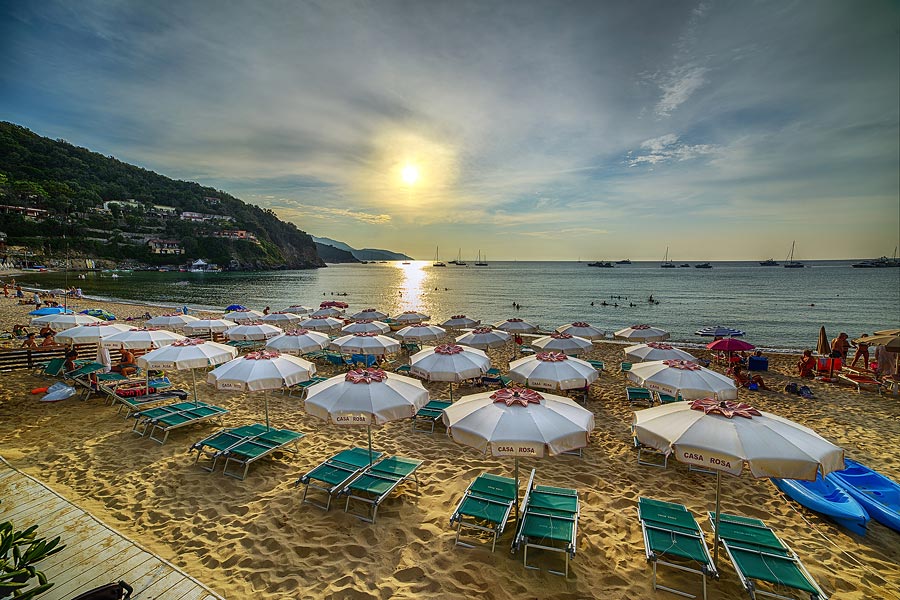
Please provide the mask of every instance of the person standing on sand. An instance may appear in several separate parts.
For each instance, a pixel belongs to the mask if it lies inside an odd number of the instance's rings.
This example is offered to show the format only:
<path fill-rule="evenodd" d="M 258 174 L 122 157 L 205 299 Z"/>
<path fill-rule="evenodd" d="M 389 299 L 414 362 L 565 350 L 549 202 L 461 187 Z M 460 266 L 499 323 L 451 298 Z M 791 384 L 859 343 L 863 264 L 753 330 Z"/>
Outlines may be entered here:
<path fill-rule="evenodd" d="M 852 345 L 856 346 L 856 350 L 852 364 L 850 366 L 851 368 L 855 367 L 860 358 L 863 358 L 863 369 L 868 370 L 869 366 L 869 344 L 862 342 L 858 342 Z M 861 334 L 861 338 L 865 338 L 869 335 L 865 333 Z"/>
<path fill-rule="evenodd" d="M 833 339 L 831 345 L 832 354 L 831 355 L 832 358 L 840 358 L 846 360 L 850 346 L 847 333 L 841 332 L 839 336 Z"/>

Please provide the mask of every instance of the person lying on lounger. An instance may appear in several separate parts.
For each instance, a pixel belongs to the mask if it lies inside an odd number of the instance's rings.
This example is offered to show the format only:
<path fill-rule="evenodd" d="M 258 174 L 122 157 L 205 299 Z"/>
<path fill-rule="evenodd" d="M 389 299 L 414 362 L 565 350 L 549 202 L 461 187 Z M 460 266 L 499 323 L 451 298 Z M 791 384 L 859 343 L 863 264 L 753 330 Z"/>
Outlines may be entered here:
<path fill-rule="evenodd" d="M 750 377 L 743 372 L 743 367 L 739 365 L 735 365 L 733 373 L 736 384 L 740 387 L 750 387 L 751 384 L 756 384 L 759 389 L 767 390 L 768 388 L 761 376 L 757 375 Z"/>

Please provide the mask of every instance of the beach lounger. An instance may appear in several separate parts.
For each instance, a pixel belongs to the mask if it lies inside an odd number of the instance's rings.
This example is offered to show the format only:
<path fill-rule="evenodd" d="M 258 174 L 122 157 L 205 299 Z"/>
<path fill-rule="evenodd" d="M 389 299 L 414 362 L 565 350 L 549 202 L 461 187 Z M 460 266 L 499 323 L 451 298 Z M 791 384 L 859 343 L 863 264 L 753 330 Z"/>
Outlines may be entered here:
<path fill-rule="evenodd" d="M 355 368 L 368 368 L 374 366 L 376 362 L 376 356 L 372 355 L 355 354 L 351 354 L 350 360 Z"/>
<path fill-rule="evenodd" d="M 679 394 L 677 397 L 666 394 L 660 392 L 656 392 L 655 396 L 660 405 L 665 404 L 676 402 L 684 401 L 684 398 Z"/>
<path fill-rule="evenodd" d="M 394 369 L 394 373 L 395 372 L 399 374 L 406 374 L 410 372 L 411 366 L 412 365 L 406 364 L 401 364 Z"/>
<path fill-rule="evenodd" d="M 412 427 L 413 431 L 425 431 L 425 428 L 419 426 L 420 421 L 428 426 L 428 433 L 433 433 L 436 423 L 441 421 L 444 409 L 450 406 L 452 402 L 433 400 L 418 410 L 413 421 Z"/>
<path fill-rule="evenodd" d="M 370 457 L 369 450 L 365 448 L 355 447 L 354 448 L 342 451 L 318 465 L 309 472 L 298 479 L 294 486 L 306 485 L 301 503 L 309 503 L 328 511 L 333 497 L 370 465 Z M 310 487 L 324 491 L 328 496 L 326 504 L 320 504 L 307 498 Z M 382 457 L 382 452 L 373 452 L 371 460 L 376 461 Z"/>
<path fill-rule="evenodd" d="M 424 461 L 393 456 L 381 460 L 366 468 L 359 477 L 355 478 L 341 490 L 340 494 L 348 495 L 344 511 L 348 513 L 350 500 L 358 500 L 372 506 L 372 517 L 368 519 L 368 508 L 365 516 L 356 514 L 358 518 L 373 523 L 376 519 L 378 509 L 382 501 L 390 495 L 399 486 L 413 477 L 418 492 L 419 484 L 416 471 Z"/>
<path fill-rule="evenodd" d="M 720 513 L 719 538 L 736 570 L 741 582 L 751 599 L 762 596 L 791 600 L 791 597 L 781 595 L 772 591 L 757 589 L 757 582 L 766 582 L 782 588 L 788 588 L 808 595 L 813 600 L 827 600 L 827 596 L 811 576 L 795 553 L 762 521 L 758 519 Z M 715 528 L 715 514 L 711 512 L 708 515 L 712 527 Z"/>
<path fill-rule="evenodd" d="M 627 362 L 620 362 L 619 368 L 617 372 L 621 374 L 624 374 L 631 370 L 632 364 L 633 363 Z"/>
<path fill-rule="evenodd" d="M 702 598 L 706 599 L 707 592 L 706 579 L 707 575 L 717 577 L 716 569 L 706 544 L 703 532 L 691 513 L 683 505 L 640 497 L 638 504 L 638 514 L 641 525 L 647 561 L 652 564 L 652 583 L 654 590 L 660 589 L 691 598 L 697 597 L 687 592 L 658 584 L 657 567 L 662 565 L 686 572 L 700 575 L 702 582 Z"/>
<path fill-rule="evenodd" d="M 420 351 L 422 347 L 418 343 L 412 342 L 401 342 L 401 349 L 408 354 L 414 354 Z"/>
<path fill-rule="evenodd" d="M 626 398 L 631 404 L 640 403 L 646 403 L 652 407 L 653 402 L 653 395 L 651 391 L 645 388 L 633 387 L 626 387 Z"/>
<path fill-rule="evenodd" d="M 188 391 L 181 389 L 172 389 L 170 390 L 164 390 L 140 396 L 124 397 L 119 396 L 113 391 L 110 397 L 113 404 L 118 404 L 117 413 L 121 413 L 122 409 L 125 408 L 125 414 L 123 418 L 127 418 L 136 412 L 160 403 L 175 400 L 185 401 L 189 395 Z"/>
<path fill-rule="evenodd" d="M 312 386 L 327 380 L 329 378 L 315 376 L 306 381 L 298 383 L 287 388 L 284 389 L 290 397 L 294 397 L 295 395 L 301 398 L 305 398 L 308 389 Z"/>
<path fill-rule="evenodd" d="M 507 522 L 517 500 L 518 492 L 515 479 L 483 473 L 471 483 L 451 516 L 450 524 L 457 523 L 456 545 L 473 548 L 473 544 L 465 543 L 460 541 L 463 528 L 475 530 L 481 536 L 487 536 L 492 539 L 491 550 L 494 551 L 497 540 L 504 530 Z"/>
<path fill-rule="evenodd" d="M 598 371 L 601 372 L 605 369 L 605 365 L 603 361 L 593 360 L 588 360 L 585 362 L 587 362 L 592 366 Z"/>
<path fill-rule="evenodd" d="M 837 378 L 856 387 L 858 394 L 862 391 L 862 386 L 871 386 L 880 393 L 881 391 L 881 382 L 871 376 L 846 373 L 837 373 Z"/>
<path fill-rule="evenodd" d="M 195 443 L 190 447 L 189 452 L 197 451 L 195 463 L 205 470 L 210 472 L 214 471 L 219 458 L 231 448 L 266 431 L 266 426 L 262 424 L 253 424 L 218 431 Z M 199 464 L 201 459 L 209 459 L 209 466 Z"/>
<path fill-rule="evenodd" d="M 34 375 L 57 377 L 62 374 L 65 362 L 65 358 L 54 358 L 46 362 L 35 365 Z"/>
<path fill-rule="evenodd" d="M 135 412 L 129 415 L 136 419 L 131 430 L 142 437 L 148 433 L 148 429 L 156 418 L 175 413 L 194 407 L 203 406 L 209 406 L 203 402 L 197 403 L 189 401 L 187 402 L 181 402 L 163 406 L 151 408 Z"/>
<path fill-rule="evenodd" d="M 225 462 L 222 474 L 243 480 L 246 476 L 250 465 L 256 461 L 272 454 L 277 451 L 286 450 L 296 454 L 299 450 L 297 444 L 306 434 L 289 430 L 270 429 L 253 437 L 242 441 L 224 451 Z M 231 462 L 243 466 L 243 470 L 239 475 L 234 472 L 229 472 L 228 467 Z M 293 451 L 287 447 L 291 444 L 295 445 Z"/>
<path fill-rule="evenodd" d="M 576 490 L 572 489 L 537 485 L 533 485 L 534 471 L 532 471 L 523 505 L 519 528 L 512 546 L 514 551 L 524 546 L 523 565 L 529 569 L 539 569 L 539 567 L 529 565 L 527 559 L 529 548 L 533 548 L 563 553 L 565 557 L 565 568 L 563 572 L 550 570 L 551 573 L 562 575 L 567 578 L 569 561 L 576 554 L 578 524 L 580 507 Z"/>

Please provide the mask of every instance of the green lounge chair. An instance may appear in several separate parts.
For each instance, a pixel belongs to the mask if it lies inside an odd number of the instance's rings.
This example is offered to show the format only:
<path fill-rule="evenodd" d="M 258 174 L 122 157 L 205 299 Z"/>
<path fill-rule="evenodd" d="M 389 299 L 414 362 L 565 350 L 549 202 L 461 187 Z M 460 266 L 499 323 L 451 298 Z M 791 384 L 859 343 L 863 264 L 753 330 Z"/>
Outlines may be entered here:
<path fill-rule="evenodd" d="M 370 454 L 367 448 L 354 447 L 354 448 L 342 451 L 318 465 L 309 472 L 298 479 L 294 486 L 306 485 L 301 503 L 309 503 L 328 511 L 334 495 L 341 490 L 370 465 Z M 325 492 L 328 496 L 326 504 L 320 504 L 307 498 L 308 492 L 311 487 Z M 371 461 L 377 461 L 382 456 L 382 452 L 372 452 Z"/>
<path fill-rule="evenodd" d="M 652 407 L 653 402 L 653 393 L 649 390 L 645 388 L 635 387 L 626 387 L 626 397 L 630 404 L 641 403 L 646 403 Z"/>
<path fill-rule="evenodd" d="M 518 499 L 518 492 L 515 479 L 484 473 L 472 482 L 451 516 L 450 525 L 457 521 L 457 532 L 455 544 L 473 548 L 473 544 L 460 542 L 462 528 L 473 529 L 482 536 L 486 535 L 492 538 L 492 553 L 495 548 L 497 540 L 504 530 L 510 515 Z"/>
<path fill-rule="evenodd" d="M 570 557 L 574 558 L 577 545 L 577 535 L 580 507 L 576 490 L 537 485 L 533 484 L 534 470 L 529 482 L 522 510 L 522 516 L 513 545 L 514 552 L 524 545 L 524 554 L 523 559 L 525 567 L 529 569 L 539 569 L 539 567 L 529 565 L 527 561 L 528 548 L 533 548 L 563 553 L 565 557 L 565 568 L 563 572 L 550 570 L 551 573 L 562 575 L 567 578 Z"/>
<path fill-rule="evenodd" d="M 766 582 L 784 588 L 789 588 L 809 595 L 812 600 L 827 600 L 827 596 L 811 576 L 795 553 L 762 521 L 758 519 L 720 513 L 719 538 L 736 570 L 741 582 L 751 599 L 761 596 L 790 600 L 790 597 L 764 590 L 757 589 L 757 581 Z M 715 530 L 715 514 L 711 511 L 708 515 L 711 525 Z"/>
<path fill-rule="evenodd" d="M 53 377 L 57 377 L 62 374 L 65 362 L 65 358 L 54 358 L 46 362 L 35 365 L 34 374 Z"/>
<path fill-rule="evenodd" d="M 294 397 L 296 395 L 302 399 L 307 393 L 309 388 L 315 384 L 327 381 L 328 378 L 315 376 L 306 381 L 298 383 L 285 389 L 289 397 Z"/>
<path fill-rule="evenodd" d="M 638 504 L 638 513 L 642 530 L 647 561 L 652 564 L 652 582 L 654 590 L 661 589 L 680 595 L 692 598 L 697 597 L 687 592 L 658 584 L 657 576 L 658 565 L 663 565 L 686 572 L 700 575 L 702 580 L 702 595 L 705 600 L 707 595 L 706 575 L 717 577 L 716 569 L 706 544 L 703 532 L 691 513 L 683 505 L 640 497 Z"/>
<path fill-rule="evenodd" d="M 413 420 L 412 427 L 413 431 L 425 431 L 425 429 L 419 426 L 420 421 L 424 423 L 428 428 L 428 433 L 434 433 L 435 424 L 442 419 L 443 410 L 451 405 L 451 402 L 445 401 L 432 400 L 418 410 Z"/>
<path fill-rule="evenodd" d="M 136 412 L 160 403 L 175 400 L 185 401 L 190 394 L 185 390 L 181 389 L 173 389 L 169 390 L 164 390 L 141 396 L 125 397 L 118 396 L 113 391 L 110 397 L 111 401 L 118 406 L 117 413 L 121 412 L 124 407 L 125 410 L 124 419 Z"/>
<path fill-rule="evenodd" d="M 161 444 L 165 443 L 171 431 L 186 426 L 221 417 L 229 412 L 226 408 L 210 405 L 204 405 L 202 406 L 196 406 L 177 412 L 164 415 L 152 420 L 149 434 L 149 438 Z M 157 430 L 165 435 L 161 438 L 155 437 Z"/>
<path fill-rule="evenodd" d="M 341 490 L 340 494 L 348 495 L 344 511 L 348 513 L 350 501 L 355 499 L 370 505 L 372 509 L 372 518 L 368 519 L 368 509 L 365 516 L 356 514 L 358 518 L 374 524 L 377 516 L 377 511 L 382 501 L 386 498 L 400 485 L 411 477 L 415 480 L 417 492 L 419 484 L 416 472 L 424 461 L 394 456 L 383 459 L 366 468 L 359 477 L 355 478 Z"/>
<path fill-rule="evenodd" d="M 190 447 L 189 452 L 196 451 L 197 455 L 195 463 L 205 470 L 211 472 L 215 470 L 218 459 L 232 447 L 246 440 L 254 437 L 266 431 L 266 426 L 262 424 L 253 424 L 218 431 L 207 437 L 195 443 Z M 210 460 L 209 466 L 199 464 L 201 458 Z"/>
<path fill-rule="evenodd" d="M 605 365 L 603 361 L 593 360 L 588 360 L 585 362 L 587 362 L 592 366 L 598 371 L 601 372 L 605 369 Z"/>
<path fill-rule="evenodd" d="M 680 402 L 685 400 L 679 393 L 677 396 L 673 396 L 659 392 L 656 392 L 655 394 L 657 401 L 661 404 L 667 404 L 675 402 Z"/>
<path fill-rule="evenodd" d="M 399 373 L 409 373 L 411 368 L 411 365 L 407 364 L 401 364 L 394 369 L 394 372 Z"/>
<path fill-rule="evenodd" d="M 633 440 L 634 446 L 638 451 L 637 461 L 639 465 L 654 467 L 665 469 L 667 468 L 667 461 L 669 455 L 656 449 L 642 444 L 633 434 Z M 645 452 L 657 457 L 657 461 L 648 460 L 644 455 Z"/>
<path fill-rule="evenodd" d="M 245 439 L 224 451 L 225 462 L 222 474 L 244 480 L 252 463 L 277 451 L 287 450 L 296 454 L 299 450 L 297 444 L 306 434 L 289 430 L 269 429 L 251 438 Z M 244 467 L 240 475 L 228 470 L 229 464 L 233 462 Z M 289 444 L 294 444 L 294 450 L 287 449 Z"/>
<path fill-rule="evenodd" d="M 414 354 L 420 351 L 422 347 L 418 343 L 412 342 L 401 342 L 401 349 L 410 355 Z"/>
<path fill-rule="evenodd" d="M 622 374 L 626 373 L 631 370 L 632 364 L 633 363 L 627 362 L 620 362 L 619 368 L 617 372 Z"/>
<path fill-rule="evenodd" d="M 172 414 L 194 407 L 203 406 L 207 406 L 207 404 L 190 402 L 186 401 L 158 407 L 150 408 L 132 413 L 130 416 L 136 419 L 132 429 L 133 432 L 142 436 L 146 435 L 154 420 L 165 415 Z"/>

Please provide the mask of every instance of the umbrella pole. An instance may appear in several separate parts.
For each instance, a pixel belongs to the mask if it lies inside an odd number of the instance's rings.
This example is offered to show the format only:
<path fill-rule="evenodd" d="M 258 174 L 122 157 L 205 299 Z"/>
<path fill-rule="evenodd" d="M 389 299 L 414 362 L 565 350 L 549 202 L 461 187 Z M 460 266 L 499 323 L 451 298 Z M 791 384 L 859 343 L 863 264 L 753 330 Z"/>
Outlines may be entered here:
<path fill-rule="evenodd" d="M 453 390 L 452 386 L 452 382 L 450 382 L 449 387 L 449 398 L 451 403 L 453 402 L 453 398 L 452 394 Z"/>
<path fill-rule="evenodd" d="M 715 522 L 714 547 L 714 559 L 713 564 L 717 571 L 718 569 L 718 560 L 719 548 L 718 544 L 719 540 L 720 510 L 720 495 L 721 471 L 717 470 L 716 473 L 717 478 L 716 481 L 716 499 Z"/>
<path fill-rule="evenodd" d="M 516 530 L 518 530 L 519 518 L 519 464 L 518 457 L 516 454 L 514 461 L 514 466 L 516 486 L 515 495 L 516 493 L 515 512 L 515 518 Z"/>
<path fill-rule="evenodd" d="M 268 410 L 268 405 L 267 390 L 264 390 L 264 401 L 265 409 L 266 431 L 270 431 L 269 417 Z"/>
<path fill-rule="evenodd" d="M 372 443 L 371 428 L 371 424 L 367 424 L 368 443 L 370 466 L 373 464 L 373 456 Z"/>
<path fill-rule="evenodd" d="M 191 367 L 192 379 L 192 385 L 193 389 L 194 401 L 195 405 L 198 405 L 199 403 L 197 396 L 196 382 L 195 373 L 195 369 Z"/>

